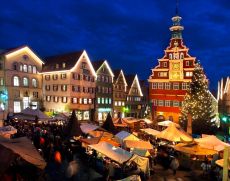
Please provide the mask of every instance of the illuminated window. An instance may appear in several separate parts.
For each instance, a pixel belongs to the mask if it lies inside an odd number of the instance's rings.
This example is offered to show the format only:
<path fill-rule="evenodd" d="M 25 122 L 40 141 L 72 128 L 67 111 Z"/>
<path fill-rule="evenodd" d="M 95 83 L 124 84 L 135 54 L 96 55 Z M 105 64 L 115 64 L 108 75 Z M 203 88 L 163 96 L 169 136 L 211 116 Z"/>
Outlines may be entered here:
<path fill-rule="evenodd" d="M 59 69 L 59 64 L 56 64 L 55 67 L 57 69 Z"/>
<path fill-rule="evenodd" d="M 22 73 L 23 69 L 23 65 L 21 63 L 19 66 L 19 71 L 21 71 Z"/>
<path fill-rule="evenodd" d="M 170 100 L 165 100 L 165 105 L 166 107 L 170 107 Z"/>
<path fill-rule="evenodd" d="M 113 103 L 112 102 L 110 97 L 109 100 L 109 104 Z"/>
<path fill-rule="evenodd" d="M 170 90 L 170 83 L 165 83 L 165 88 L 166 90 Z"/>
<path fill-rule="evenodd" d="M 26 64 L 24 64 L 23 67 L 23 71 L 26 72 L 29 70 L 26 68 L 28 68 Z"/>
<path fill-rule="evenodd" d="M 179 83 L 173 83 L 173 89 L 175 90 L 179 90 Z"/>
<path fill-rule="evenodd" d="M 187 90 L 187 83 L 182 83 L 182 90 Z"/>
<path fill-rule="evenodd" d="M 2 77 L 0 77 L 0 86 L 3 86 L 4 84 L 4 78 Z"/>
<path fill-rule="evenodd" d="M 118 101 L 118 106 L 121 106 L 121 101 Z"/>
<path fill-rule="evenodd" d="M 21 112 L 21 106 L 20 101 L 14 101 L 14 112 L 16 113 Z"/>
<path fill-rule="evenodd" d="M 100 98 L 99 96 L 97 99 L 97 103 L 100 104 L 101 103 Z"/>
<path fill-rule="evenodd" d="M 105 98 L 105 104 L 108 104 L 108 98 Z"/>
<path fill-rule="evenodd" d="M 84 104 L 87 104 L 87 98 L 84 98 L 83 101 Z"/>
<path fill-rule="evenodd" d="M 29 83 L 28 78 L 24 77 L 23 80 L 23 86 L 28 87 L 29 85 Z"/>
<path fill-rule="evenodd" d="M 158 72 L 158 76 L 161 77 L 167 77 L 168 73 L 166 72 Z"/>
<path fill-rule="evenodd" d="M 66 68 L 66 63 L 64 61 L 62 64 L 62 68 Z"/>
<path fill-rule="evenodd" d="M 53 76 L 53 80 L 57 80 L 58 76 L 59 75 L 55 74 Z"/>
<path fill-rule="evenodd" d="M 126 103 L 122 102 L 122 106 L 126 105 L 124 104 Z"/>
<path fill-rule="evenodd" d="M 82 98 L 79 98 L 79 104 L 82 104 Z"/>
<path fill-rule="evenodd" d="M 173 106 L 175 107 L 179 107 L 179 101 L 173 101 Z"/>
<path fill-rule="evenodd" d="M 14 76 L 13 79 L 13 85 L 15 86 L 19 86 L 19 77 L 18 76 Z"/>
<path fill-rule="evenodd" d="M 167 67 L 167 62 L 163 62 L 163 67 Z"/>
<path fill-rule="evenodd" d="M 172 54 L 170 52 L 169 57 L 170 61 L 172 58 Z"/>
<path fill-rule="evenodd" d="M 88 101 L 89 104 L 92 104 L 92 99 L 89 98 Z"/>
<path fill-rule="evenodd" d="M 53 102 L 58 102 L 59 98 L 60 97 L 54 96 L 53 98 Z"/>
<path fill-rule="evenodd" d="M 67 91 L 67 85 L 62 85 L 61 88 L 62 91 Z"/>
<path fill-rule="evenodd" d="M 62 97 L 62 102 L 65 103 L 67 102 L 67 97 Z"/>
<path fill-rule="evenodd" d="M 51 101 L 51 96 L 46 96 L 46 101 L 49 102 Z"/>
<path fill-rule="evenodd" d="M 164 87 L 164 83 L 158 83 L 158 89 L 163 89 Z"/>
<path fill-rule="evenodd" d="M 61 75 L 61 79 L 66 79 L 66 74 L 64 73 L 62 74 Z"/>
<path fill-rule="evenodd" d="M 37 80 L 33 78 L 32 81 L 32 87 L 34 87 L 34 88 L 38 87 L 38 85 Z"/>
<path fill-rule="evenodd" d="M 186 74 L 186 77 L 192 77 L 193 73 L 194 72 L 186 72 L 185 76 Z"/>
<path fill-rule="evenodd" d="M 104 104 L 104 98 L 101 98 L 101 103 Z"/>
<path fill-rule="evenodd" d="M 36 74 L 37 72 L 37 67 L 35 66 L 33 66 L 33 74 Z"/>
<path fill-rule="evenodd" d="M 157 83 L 152 83 L 152 89 L 157 89 Z"/>
<path fill-rule="evenodd" d="M 38 92 L 33 92 L 33 96 L 34 98 L 38 98 Z"/>
<path fill-rule="evenodd" d="M 32 73 L 32 66 L 30 65 L 28 65 L 28 73 Z"/>
<path fill-rule="evenodd" d="M 114 105 L 117 106 L 117 101 L 116 102 L 115 100 Z"/>
<path fill-rule="evenodd" d="M 45 90 L 49 90 L 48 91 L 50 90 L 50 85 L 45 85 Z"/>
<path fill-rule="evenodd" d="M 158 106 L 164 106 L 164 101 L 162 100 L 158 100 Z"/>
<path fill-rule="evenodd" d="M 180 59 L 184 59 L 184 53 L 181 53 L 180 55 Z"/>
<path fill-rule="evenodd" d="M 72 100 L 72 103 L 76 104 L 77 102 L 77 98 L 74 97 Z"/>

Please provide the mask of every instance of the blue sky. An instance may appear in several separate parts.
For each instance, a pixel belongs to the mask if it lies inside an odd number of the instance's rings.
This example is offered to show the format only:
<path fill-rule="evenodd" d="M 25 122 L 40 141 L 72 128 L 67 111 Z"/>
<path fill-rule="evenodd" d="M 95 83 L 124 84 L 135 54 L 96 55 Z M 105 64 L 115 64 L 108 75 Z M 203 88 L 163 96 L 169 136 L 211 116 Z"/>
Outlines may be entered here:
<path fill-rule="evenodd" d="M 157 63 L 157 59 L 162 57 L 165 49 L 168 45 L 170 38 L 169 28 L 171 25 L 171 18 L 175 13 L 175 0 L 117 0 L 113 1 L 103 0 L 48 0 L 44 1 L 40 0 L 17 0 L 5 1 L 1 1 L 0 12 L 0 20 L 1 24 L 0 33 L 0 49 L 5 49 L 27 44 L 42 58 L 47 56 L 85 49 L 86 49 L 92 61 L 103 58 L 108 60 L 113 69 L 122 68 L 126 74 L 137 73 L 141 79 L 147 79 L 150 74 L 150 69 L 154 67 Z M 211 89 L 217 89 L 217 80 L 230 75 L 230 62 L 229 58 L 230 48 L 230 0 L 184 0 L 179 2 L 179 15 L 182 16 L 182 25 L 186 28 L 183 32 L 184 43 L 190 50 L 190 55 L 197 57 L 200 61 L 210 81 Z"/>

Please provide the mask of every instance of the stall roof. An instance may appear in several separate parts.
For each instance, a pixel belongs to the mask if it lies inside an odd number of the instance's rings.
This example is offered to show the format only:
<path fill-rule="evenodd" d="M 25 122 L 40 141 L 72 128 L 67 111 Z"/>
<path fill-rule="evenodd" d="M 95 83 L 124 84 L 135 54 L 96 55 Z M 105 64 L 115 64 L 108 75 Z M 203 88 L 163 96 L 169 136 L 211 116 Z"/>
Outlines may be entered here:
<path fill-rule="evenodd" d="M 115 135 L 115 136 L 119 142 L 120 143 L 121 143 L 126 140 L 139 140 L 139 138 L 138 138 L 134 135 L 128 132 L 124 131 L 120 131 L 120 132 Z"/>
<path fill-rule="evenodd" d="M 208 135 L 210 136 L 206 136 L 202 138 L 195 139 L 195 143 L 196 141 L 200 146 L 204 148 L 211 149 L 218 151 L 220 151 L 224 150 L 225 146 L 230 146 L 229 144 L 224 142 L 220 140 L 215 136 L 213 135 Z"/>
<path fill-rule="evenodd" d="M 139 141 L 135 140 L 126 140 L 125 142 L 125 146 L 128 148 L 132 148 L 145 149 L 150 150 L 148 149 L 153 149 L 153 145 L 149 142 L 147 141 L 137 140 Z"/>
<path fill-rule="evenodd" d="M 110 159 L 115 161 L 121 164 L 125 162 L 131 158 L 132 157 L 132 153 L 129 152 L 119 147 L 116 147 L 108 143 L 101 141 L 103 142 L 97 143 L 99 144 L 90 145 L 88 146 L 95 150 L 110 158 Z"/>
<path fill-rule="evenodd" d="M 189 142 L 193 141 L 193 138 L 189 135 L 183 130 L 181 128 L 177 128 L 175 124 L 170 124 L 170 126 L 169 126 L 164 130 L 160 132 L 157 136 L 157 138 L 160 138 L 165 139 L 169 141 L 176 142 Z"/>
<path fill-rule="evenodd" d="M 46 163 L 44 160 L 38 152 L 32 143 L 28 138 L 24 137 L 19 137 L 21 138 L 9 139 L 0 139 L 0 144 L 5 147 L 11 150 L 15 153 L 22 157 L 23 159 L 41 169 L 44 169 L 46 165 Z"/>
<path fill-rule="evenodd" d="M 145 128 L 147 129 L 141 129 L 141 131 L 143 131 L 148 134 L 151 135 L 155 136 L 160 133 L 160 131 L 149 128 Z"/>
<path fill-rule="evenodd" d="M 88 134 L 90 132 L 95 130 L 99 128 L 99 126 L 87 123 L 82 123 L 80 126 L 81 129 L 83 133 Z"/>
<path fill-rule="evenodd" d="M 167 127 L 171 125 L 171 124 L 175 124 L 177 128 L 178 127 L 179 129 L 180 125 L 169 120 L 165 120 L 167 121 L 163 121 L 156 123 L 160 126 L 162 126 Z"/>
<path fill-rule="evenodd" d="M 185 153 L 195 155 L 213 155 L 217 153 L 217 151 L 210 149 L 203 148 L 199 146 L 199 145 L 195 143 L 194 145 L 194 143 L 190 144 L 180 143 L 175 146 L 174 147 L 175 150 Z"/>

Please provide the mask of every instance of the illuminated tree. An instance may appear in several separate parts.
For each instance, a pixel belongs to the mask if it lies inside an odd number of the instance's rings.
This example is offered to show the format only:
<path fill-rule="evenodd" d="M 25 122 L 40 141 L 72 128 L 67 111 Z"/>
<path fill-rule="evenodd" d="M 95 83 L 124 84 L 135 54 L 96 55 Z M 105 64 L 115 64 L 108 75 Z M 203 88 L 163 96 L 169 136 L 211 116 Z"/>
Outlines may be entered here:
<path fill-rule="evenodd" d="M 182 106 L 182 123 L 186 123 L 189 114 L 191 115 L 192 119 L 192 128 L 193 132 L 198 134 L 205 133 L 210 133 L 214 130 L 214 126 L 215 124 L 211 122 L 211 118 L 213 118 L 214 112 L 213 104 L 212 103 L 213 99 L 211 94 L 208 88 L 208 81 L 204 73 L 203 69 L 199 63 L 195 63 L 195 68 L 193 73 L 192 82 L 191 82 L 183 101 Z"/>

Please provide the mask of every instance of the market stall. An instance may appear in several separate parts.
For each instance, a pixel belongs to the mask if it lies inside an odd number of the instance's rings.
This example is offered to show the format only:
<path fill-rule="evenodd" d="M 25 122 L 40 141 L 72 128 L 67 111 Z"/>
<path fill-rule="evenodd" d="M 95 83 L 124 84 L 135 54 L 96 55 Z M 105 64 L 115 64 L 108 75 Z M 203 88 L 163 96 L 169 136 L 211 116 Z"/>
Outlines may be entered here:
<path fill-rule="evenodd" d="M 120 144 L 124 144 L 122 143 L 126 140 L 141 140 L 139 138 L 134 135 L 130 133 L 125 131 L 122 131 L 118 133 L 115 135 L 115 137 Z"/>

